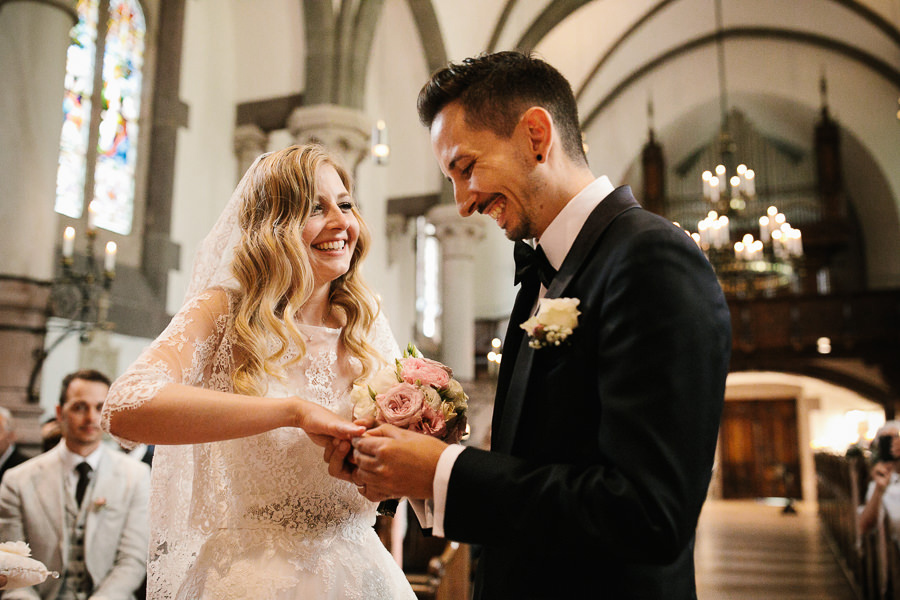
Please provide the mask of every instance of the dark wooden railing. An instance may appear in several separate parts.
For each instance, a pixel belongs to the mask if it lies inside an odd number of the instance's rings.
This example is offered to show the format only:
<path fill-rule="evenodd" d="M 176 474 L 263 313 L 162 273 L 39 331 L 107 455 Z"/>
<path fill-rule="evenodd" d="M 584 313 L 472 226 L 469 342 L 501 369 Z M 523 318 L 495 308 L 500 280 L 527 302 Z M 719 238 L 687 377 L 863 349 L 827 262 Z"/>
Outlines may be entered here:
<path fill-rule="evenodd" d="M 874 346 L 892 345 L 896 348 L 900 343 L 900 289 L 839 294 L 787 296 L 746 300 L 734 299 L 729 301 L 732 317 L 734 349 L 739 355 L 763 352 L 784 352 L 818 354 L 818 339 L 825 337 L 830 339 L 831 355 L 853 354 Z"/>
<path fill-rule="evenodd" d="M 900 406 L 900 289 L 822 295 L 803 295 L 729 300 L 733 337 L 731 371 L 752 370 L 771 370 L 811 375 L 852 389 L 873 400 L 884 404 L 890 418 Z M 847 368 L 854 361 L 856 366 L 865 365 L 870 372 L 863 373 L 861 368 Z"/>

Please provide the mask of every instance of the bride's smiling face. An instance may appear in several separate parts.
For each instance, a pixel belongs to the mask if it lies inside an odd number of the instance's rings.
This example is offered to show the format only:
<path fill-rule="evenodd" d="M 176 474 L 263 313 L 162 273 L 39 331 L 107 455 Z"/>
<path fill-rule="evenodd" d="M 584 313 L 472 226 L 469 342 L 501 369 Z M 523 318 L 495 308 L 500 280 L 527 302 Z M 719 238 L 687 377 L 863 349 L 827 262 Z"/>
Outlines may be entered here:
<path fill-rule="evenodd" d="M 314 272 L 317 285 L 327 284 L 345 274 L 349 270 L 353 253 L 359 236 L 360 224 L 353 210 L 354 202 L 335 168 L 327 163 L 318 168 L 317 179 L 318 197 L 314 199 L 310 215 L 301 236 L 309 257 L 310 264 Z"/>

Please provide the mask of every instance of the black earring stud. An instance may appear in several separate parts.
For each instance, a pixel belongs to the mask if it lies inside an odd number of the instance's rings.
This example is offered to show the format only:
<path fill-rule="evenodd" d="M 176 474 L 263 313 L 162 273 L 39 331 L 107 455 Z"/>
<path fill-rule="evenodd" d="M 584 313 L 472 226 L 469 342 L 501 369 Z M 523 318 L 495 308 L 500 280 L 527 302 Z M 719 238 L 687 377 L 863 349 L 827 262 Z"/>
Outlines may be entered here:
<path fill-rule="evenodd" d="M 542 154 L 538 154 L 536 155 L 536 159 L 538 162 L 542 162 L 543 160 Z"/>

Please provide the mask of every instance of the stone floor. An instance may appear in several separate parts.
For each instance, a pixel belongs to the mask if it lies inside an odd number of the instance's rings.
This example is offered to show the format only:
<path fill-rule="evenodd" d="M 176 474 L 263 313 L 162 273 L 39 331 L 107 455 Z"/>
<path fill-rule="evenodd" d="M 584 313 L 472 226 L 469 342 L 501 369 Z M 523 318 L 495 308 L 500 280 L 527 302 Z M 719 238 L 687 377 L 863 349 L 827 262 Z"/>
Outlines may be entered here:
<path fill-rule="evenodd" d="M 790 515 L 782 514 L 782 507 L 753 501 L 710 501 L 705 504 L 698 528 L 695 553 L 698 600 L 857 600 L 855 595 L 827 542 L 814 505 L 797 504 L 797 514 Z"/>

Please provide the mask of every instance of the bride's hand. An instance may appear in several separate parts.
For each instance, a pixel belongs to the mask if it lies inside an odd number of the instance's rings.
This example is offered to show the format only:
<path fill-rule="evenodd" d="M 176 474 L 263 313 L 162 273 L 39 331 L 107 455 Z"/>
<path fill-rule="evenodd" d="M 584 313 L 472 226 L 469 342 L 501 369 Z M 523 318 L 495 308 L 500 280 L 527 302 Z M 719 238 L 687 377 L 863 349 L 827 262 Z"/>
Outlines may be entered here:
<path fill-rule="evenodd" d="M 352 476 L 356 468 L 352 461 L 352 447 L 349 441 L 332 438 L 325 446 L 323 459 L 329 466 L 329 474 L 332 476 L 342 480 L 352 482 Z M 366 429 L 370 429 L 376 425 L 374 419 L 356 419 L 354 423 L 362 426 Z"/>
<path fill-rule="evenodd" d="M 365 426 L 352 423 L 320 405 L 299 398 L 300 408 L 298 412 L 298 426 L 306 432 L 314 443 L 323 447 L 328 446 L 333 438 L 347 440 L 362 435 L 366 430 Z"/>

